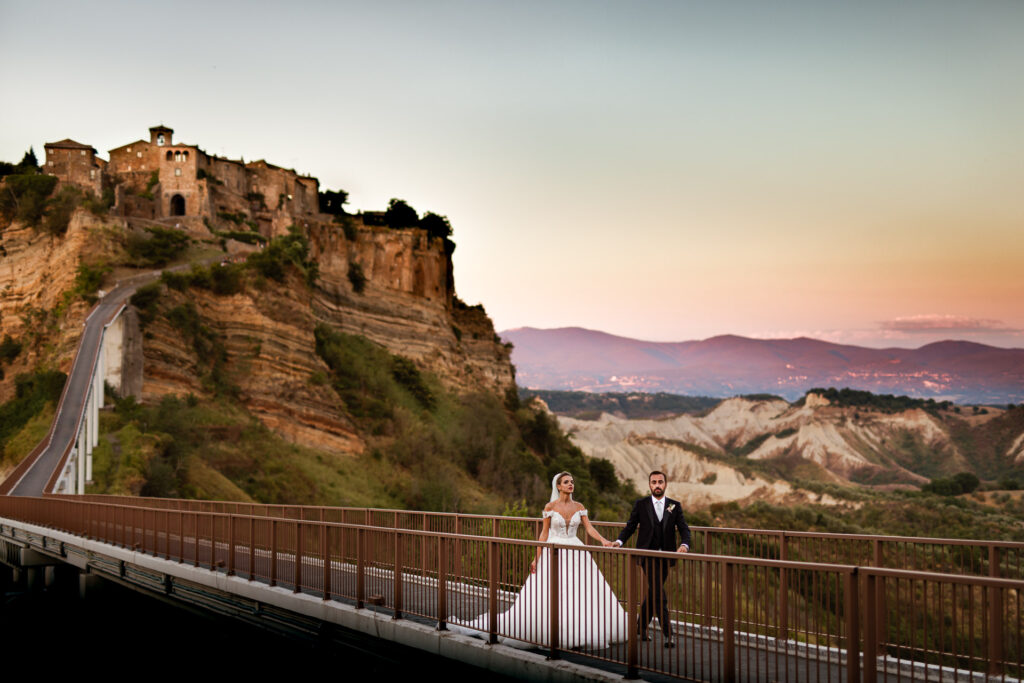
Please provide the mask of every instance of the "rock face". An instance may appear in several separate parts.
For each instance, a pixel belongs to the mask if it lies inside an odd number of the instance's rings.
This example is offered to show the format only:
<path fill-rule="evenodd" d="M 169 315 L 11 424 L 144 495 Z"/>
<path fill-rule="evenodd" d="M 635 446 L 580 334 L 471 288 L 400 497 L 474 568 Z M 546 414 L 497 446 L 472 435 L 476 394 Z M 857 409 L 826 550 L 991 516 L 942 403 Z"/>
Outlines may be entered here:
<path fill-rule="evenodd" d="M 612 460 L 620 475 L 633 480 L 640 490 L 645 490 L 648 471 L 659 468 L 669 474 L 672 494 L 694 505 L 756 497 L 779 499 L 793 491 L 784 481 L 757 474 L 743 474 L 740 467 L 743 459 L 782 462 L 808 476 L 845 483 L 917 485 L 937 476 L 948 476 L 963 471 L 976 471 L 980 476 L 994 478 L 1024 463 L 1024 408 L 1006 412 L 991 407 L 986 415 L 963 418 L 952 413 L 932 414 L 918 408 L 892 414 L 834 406 L 820 396 L 811 393 L 801 406 L 780 400 L 753 401 L 737 397 L 724 401 L 703 418 L 684 415 L 664 420 L 628 420 L 605 414 L 595 422 L 559 416 L 559 422 L 586 454 Z M 977 445 L 970 453 L 963 452 L 963 444 Z"/>
<path fill-rule="evenodd" d="M 83 263 L 95 264 L 109 258 L 113 249 L 104 236 L 102 224 L 88 212 L 80 211 L 75 213 L 64 236 L 55 236 L 15 223 L 0 230 L 0 337 L 8 335 L 22 342 L 22 351 L 12 364 L 4 368 L 4 379 L 0 381 L 0 403 L 13 397 L 14 376 L 45 362 L 64 372 L 69 370 L 82 325 L 90 307 L 85 301 L 69 294 L 74 288 L 79 266 Z"/>
<path fill-rule="evenodd" d="M 339 224 L 310 219 L 301 226 L 309 237 L 311 257 L 319 266 L 320 278 L 312 289 L 295 273 L 282 284 L 268 279 L 264 288 L 251 287 L 239 294 L 223 297 L 195 287 L 184 293 L 168 290 L 161 296 L 160 307 L 164 312 L 191 303 L 200 321 L 224 349 L 226 377 L 237 387 L 239 400 L 268 427 L 297 443 L 341 453 L 359 453 L 364 446 L 333 389 L 320 379 L 330 372 L 315 351 L 314 327 L 319 323 L 366 338 L 436 374 L 446 386 L 458 392 L 483 391 L 502 394 L 515 387 L 508 349 L 497 339 L 492 324 L 481 307 L 467 307 L 455 298 L 450 259 L 442 239 L 430 239 L 423 230 L 390 230 L 354 224 L 347 237 Z M 31 349 L 5 370 L 2 401 L 13 392 L 13 374 L 45 360 L 67 371 L 89 304 L 74 301 L 56 318 L 51 314 L 74 283 L 78 263 L 117 260 L 119 227 L 106 227 L 83 211 L 77 212 L 65 237 L 48 237 L 14 224 L 2 232 L 5 255 L 0 266 L 0 333 L 24 340 L 32 334 L 34 310 L 56 331 L 56 343 L 47 351 Z M 125 368 L 142 366 L 141 400 L 156 400 L 165 395 L 210 394 L 201 378 L 209 372 L 211 358 L 200 357 L 195 342 L 160 315 L 141 330 L 133 314 L 124 323 Z M 366 281 L 358 292 L 349 270 L 359 267 Z M 204 228 L 192 226 L 194 235 Z"/>
<path fill-rule="evenodd" d="M 396 231 L 372 227 L 358 227 L 356 240 L 349 241 L 335 224 L 310 225 L 310 242 L 320 269 L 320 279 L 314 292 L 312 305 L 317 318 L 346 333 L 361 335 L 397 354 L 409 357 L 423 367 L 435 372 L 448 385 L 461 390 L 482 389 L 501 393 L 514 386 L 514 371 L 509 360 L 509 351 L 497 338 L 492 324 L 481 307 L 466 307 L 455 300 L 450 260 L 440 239 L 429 239 L 423 230 Z M 355 291 L 348 272 L 358 265 L 366 279 L 362 293 Z"/>

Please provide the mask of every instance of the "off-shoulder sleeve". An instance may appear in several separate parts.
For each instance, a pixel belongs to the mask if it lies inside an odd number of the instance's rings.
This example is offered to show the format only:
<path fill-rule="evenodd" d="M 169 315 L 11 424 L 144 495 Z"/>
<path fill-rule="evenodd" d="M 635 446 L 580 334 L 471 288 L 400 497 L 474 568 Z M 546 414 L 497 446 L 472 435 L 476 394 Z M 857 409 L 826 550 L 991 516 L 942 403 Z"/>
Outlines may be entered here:
<path fill-rule="evenodd" d="M 578 511 L 581 516 L 589 516 L 588 509 L 584 508 Z"/>
<path fill-rule="evenodd" d="M 554 515 L 554 511 L 546 510 L 542 512 L 542 519 L 551 517 Z"/>

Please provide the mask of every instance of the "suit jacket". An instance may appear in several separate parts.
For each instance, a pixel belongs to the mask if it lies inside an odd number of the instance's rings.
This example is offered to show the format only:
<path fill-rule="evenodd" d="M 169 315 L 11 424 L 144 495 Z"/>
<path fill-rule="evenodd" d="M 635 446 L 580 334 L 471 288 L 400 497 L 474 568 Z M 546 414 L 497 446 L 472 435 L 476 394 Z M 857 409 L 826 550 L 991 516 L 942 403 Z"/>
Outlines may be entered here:
<path fill-rule="evenodd" d="M 655 513 L 652 496 L 647 496 L 636 501 L 627 524 L 618 537 L 623 546 L 639 527 L 637 548 L 653 550 L 676 551 L 680 544 L 676 542 L 676 530 L 680 535 L 680 542 L 689 546 L 691 542 L 690 530 L 686 522 L 679 502 L 666 497 L 663 519 L 659 522 Z M 654 533 L 657 525 L 662 527 L 661 541 L 660 546 Z"/>

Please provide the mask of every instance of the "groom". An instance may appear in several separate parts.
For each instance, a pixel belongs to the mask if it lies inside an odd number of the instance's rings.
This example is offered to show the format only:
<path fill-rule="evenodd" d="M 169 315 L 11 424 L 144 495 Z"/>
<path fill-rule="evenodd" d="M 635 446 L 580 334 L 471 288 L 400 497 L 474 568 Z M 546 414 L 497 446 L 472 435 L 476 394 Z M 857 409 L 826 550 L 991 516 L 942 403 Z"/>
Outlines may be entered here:
<path fill-rule="evenodd" d="M 691 538 L 680 504 L 664 496 L 667 483 L 665 474 L 659 471 L 649 473 L 649 487 L 652 495 L 636 501 L 627 524 L 613 545 L 622 546 L 639 526 L 637 549 L 688 552 Z M 671 567 L 675 565 L 675 560 L 660 558 L 642 557 L 638 559 L 646 577 L 647 589 L 640 611 L 639 631 L 641 640 L 649 640 L 648 627 L 653 616 L 657 615 L 664 634 L 664 644 L 666 648 L 674 647 L 673 636 L 664 585 Z M 676 530 L 680 532 L 681 544 L 676 547 Z"/>

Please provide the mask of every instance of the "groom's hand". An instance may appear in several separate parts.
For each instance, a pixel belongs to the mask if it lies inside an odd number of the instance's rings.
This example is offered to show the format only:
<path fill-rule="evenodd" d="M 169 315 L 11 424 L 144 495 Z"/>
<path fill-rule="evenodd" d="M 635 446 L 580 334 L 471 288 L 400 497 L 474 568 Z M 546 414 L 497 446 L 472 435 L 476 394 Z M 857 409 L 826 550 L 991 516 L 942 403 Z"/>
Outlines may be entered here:
<path fill-rule="evenodd" d="M 678 548 L 677 552 L 683 553 L 687 553 L 689 548 L 687 545 L 683 544 Z"/>

